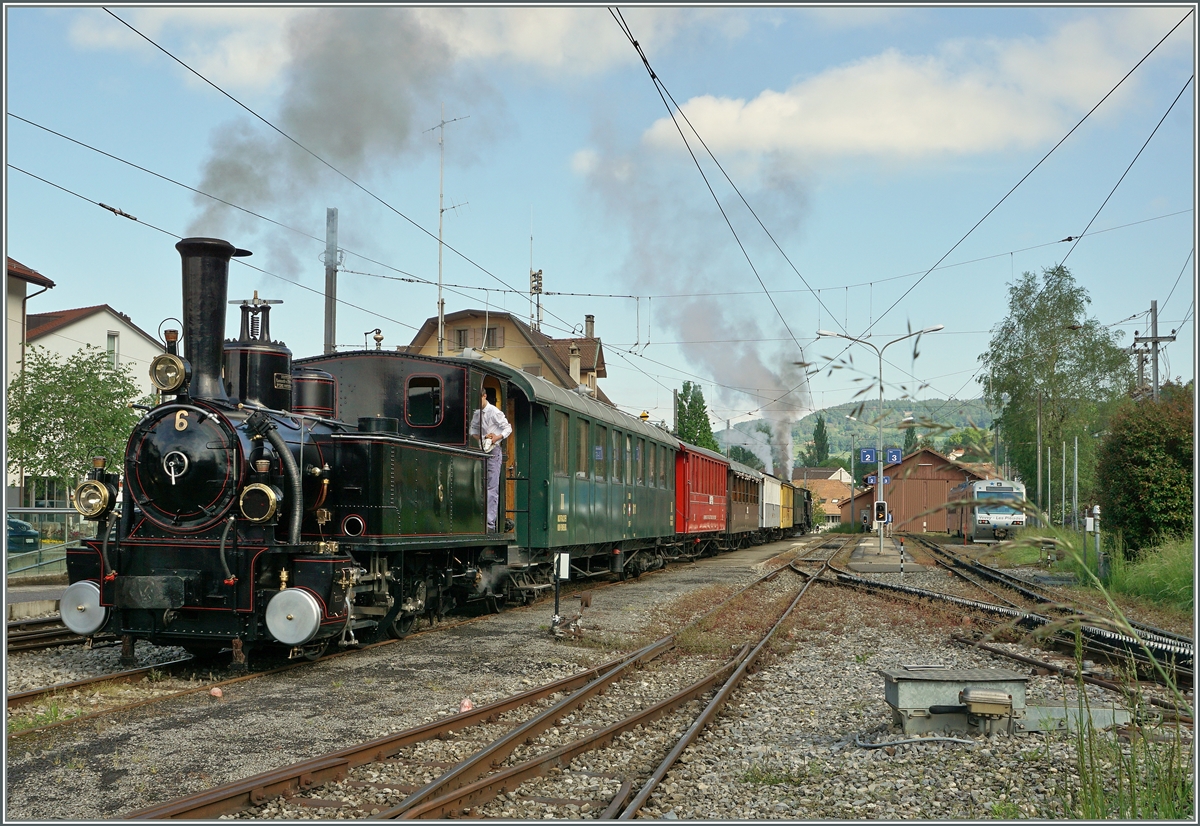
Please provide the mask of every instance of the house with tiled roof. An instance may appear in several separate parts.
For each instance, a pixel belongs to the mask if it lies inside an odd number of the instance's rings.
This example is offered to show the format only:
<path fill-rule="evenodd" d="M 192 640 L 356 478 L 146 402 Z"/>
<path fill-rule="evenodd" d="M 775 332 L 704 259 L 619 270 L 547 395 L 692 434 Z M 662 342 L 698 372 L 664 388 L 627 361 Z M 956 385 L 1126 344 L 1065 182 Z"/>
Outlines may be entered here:
<path fill-rule="evenodd" d="M 152 336 L 132 322 L 131 318 L 106 304 L 32 314 L 27 317 L 26 344 L 40 346 L 66 358 L 89 344 L 105 351 L 114 365 L 129 365 L 131 376 L 143 395 L 152 395 L 155 391 L 149 379 L 149 366 L 152 359 L 164 351 L 162 345 Z"/>
<path fill-rule="evenodd" d="M 813 480 L 836 479 L 848 486 L 851 481 L 850 473 L 842 467 L 810 467 L 794 466 L 792 473 L 792 483 L 801 483 L 807 480 Z"/>
<path fill-rule="evenodd" d="M 530 326 L 513 314 L 503 311 L 468 309 L 444 315 L 444 332 L 442 355 L 450 357 L 475 357 L 499 361 L 568 389 L 584 386 L 598 401 L 613 405 L 596 381 L 607 376 L 602 343 L 594 334 L 594 316 L 586 315 L 582 336 L 553 338 Z M 438 318 L 432 317 L 424 322 L 406 349 L 410 353 L 431 356 L 438 356 Z"/>
<path fill-rule="evenodd" d="M 851 490 L 849 485 L 837 478 L 817 479 L 811 479 L 805 480 L 801 479 L 794 482 L 796 487 L 806 488 L 812 492 L 814 506 L 815 524 L 819 526 L 831 527 L 841 522 L 841 505 L 850 498 Z"/>
<path fill-rule="evenodd" d="M 7 358 L 5 363 L 6 379 L 6 388 L 19 372 L 23 356 L 27 318 L 27 301 L 56 286 L 52 280 L 10 257 L 7 260 L 7 290 L 5 334 Z"/>

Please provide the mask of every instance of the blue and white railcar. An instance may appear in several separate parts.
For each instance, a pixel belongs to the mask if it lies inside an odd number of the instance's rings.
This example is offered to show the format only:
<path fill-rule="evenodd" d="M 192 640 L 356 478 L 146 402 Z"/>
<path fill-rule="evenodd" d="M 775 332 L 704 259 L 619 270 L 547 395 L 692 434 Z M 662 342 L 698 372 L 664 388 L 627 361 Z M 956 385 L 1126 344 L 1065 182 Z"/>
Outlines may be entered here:
<path fill-rule="evenodd" d="M 1027 521 L 1024 511 L 1025 486 L 1019 481 L 993 479 L 962 483 L 950 491 L 948 521 L 954 534 L 976 543 L 996 543 L 1012 537 Z"/>

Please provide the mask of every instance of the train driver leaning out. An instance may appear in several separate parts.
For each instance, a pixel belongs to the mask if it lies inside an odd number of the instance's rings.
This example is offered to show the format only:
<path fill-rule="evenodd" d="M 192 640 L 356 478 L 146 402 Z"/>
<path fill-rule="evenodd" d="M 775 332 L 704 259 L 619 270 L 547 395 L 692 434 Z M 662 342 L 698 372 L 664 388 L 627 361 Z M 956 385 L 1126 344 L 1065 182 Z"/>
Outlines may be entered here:
<path fill-rule="evenodd" d="M 481 407 L 473 415 L 469 431 L 471 436 L 481 440 L 483 449 L 488 452 L 486 463 L 487 493 L 487 532 L 494 533 L 497 529 L 500 478 L 503 465 L 502 443 L 512 432 L 511 426 L 501 409 L 494 404 L 488 394 L 495 392 L 484 389 L 481 394 Z"/>

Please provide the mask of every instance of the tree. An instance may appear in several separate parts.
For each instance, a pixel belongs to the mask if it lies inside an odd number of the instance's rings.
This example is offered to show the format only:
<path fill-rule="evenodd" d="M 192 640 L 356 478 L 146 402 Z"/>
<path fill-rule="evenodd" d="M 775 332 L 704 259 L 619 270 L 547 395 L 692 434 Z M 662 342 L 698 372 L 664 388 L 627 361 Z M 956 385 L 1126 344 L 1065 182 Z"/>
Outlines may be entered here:
<path fill-rule="evenodd" d="M 677 436 L 682 440 L 691 444 L 719 452 L 720 448 L 713 435 L 705 402 L 700 385 L 685 381 L 679 397 L 678 429 Z"/>
<path fill-rule="evenodd" d="M 992 451 L 993 439 L 990 431 L 974 427 L 967 427 L 947 435 L 942 444 L 942 452 L 946 453 L 958 447 L 964 451 L 962 460 L 968 462 L 989 462 L 992 458 Z"/>
<path fill-rule="evenodd" d="M 760 471 L 765 471 L 765 464 L 754 452 L 739 445 L 735 445 L 731 447 L 729 456 L 732 460 L 736 461 Z"/>
<path fill-rule="evenodd" d="M 1049 447 L 1059 456 L 1063 441 L 1072 449 L 1075 437 L 1079 437 L 1079 487 L 1084 501 L 1094 495 L 1095 444 L 1090 435 L 1103 429 L 1106 418 L 1132 383 L 1133 373 L 1128 353 L 1116 343 L 1123 333 L 1103 326 L 1085 313 L 1091 299 L 1066 268 L 1060 265 L 1044 270 L 1040 278 L 1026 271 L 1009 289 L 1007 317 L 994 329 L 988 350 L 979 357 L 985 372 L 981 379 L 988 407 L 1001 412 L 998 425 L 1009 459 L 1032 496 L 1037 488 L 1037 431 L 1039 396 L 1043 451 Z"/>
<path fill-rule="evenodd" d="M 1158 404 L 1149 398 L 1125 401 L 1110 421 L 1108 431 L 1101 444 L 1097 463 L 1098 495 L 1103 525 L 1120 532 L 1127 547 L 1135 551 L 1155 546 L 1170 538 L 1192 535 L 1193 435 L 1193 385 L 1185 387 L 1169 384 L 1162 386 Z"/>
<path fill-rule="evenodd" d="M 806 459 L 806 464 L 810 466 L 820 466 L 829 456 L 829 440 L 823 415 L 818 414 L 813 433 L 813 446 L 811 454 Z"/>
<path fill-rule="evenodd" d="M 27 348 L 21 372 L 8 389 L 8 471 L 12 473 L 59 479 L 70 486 L 91 468 L 92 456 L 107 456 L 112 467 L 120 468 L 128 436 L 140 415 L 128 406 L 139 398 L 137 383 L 129 376 L 129 364 L 114 368 L 107 354 L 91 344 L 66 358 L 35 345 Z"/>
<path fill-rule="evenodd" d="M 903 455 L 908 456 L 916 450 L 918 442 L 916 427 L 907 427 L 905 433 L 903 447 Z"/>

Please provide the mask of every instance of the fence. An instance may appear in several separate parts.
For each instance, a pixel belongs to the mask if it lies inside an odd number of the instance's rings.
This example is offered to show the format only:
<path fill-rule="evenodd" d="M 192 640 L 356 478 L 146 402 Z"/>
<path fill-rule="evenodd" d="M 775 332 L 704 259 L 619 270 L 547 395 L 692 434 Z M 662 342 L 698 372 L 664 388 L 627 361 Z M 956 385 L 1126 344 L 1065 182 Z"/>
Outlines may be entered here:
<path fill-rule="evenodd" d="M 9 577 L 27 577 L 60 574 L 66 574 L 65 552 L 67 547 L 77 547 L 83 539 L 96 538 L 97 523 L 85 520 L 74 508 L 9 508 L 7 514 L 29 523 L 39 532 L 41 545 L 37 550 L 7 554 L 6 570 Z"/>

